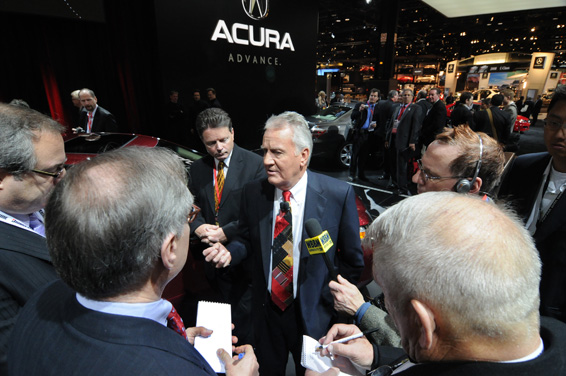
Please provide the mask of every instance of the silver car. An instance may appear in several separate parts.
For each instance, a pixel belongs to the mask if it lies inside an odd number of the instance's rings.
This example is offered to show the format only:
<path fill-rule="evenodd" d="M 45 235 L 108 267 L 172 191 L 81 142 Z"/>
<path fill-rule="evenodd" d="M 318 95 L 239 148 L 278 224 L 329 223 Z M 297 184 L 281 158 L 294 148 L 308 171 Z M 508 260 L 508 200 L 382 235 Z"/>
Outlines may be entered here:
<path fill-rule="evenodd" d="M 350 163 L 352 147 L 351 136 L 351 112 L 357 103 L 341 103 L 333 104 L 326 108 L 311 116 L 306 117 L 310 127 L 313 140 L 313 158 L 325 158 L 336 162 L 341 167 L 345 168 L 349 167 Z"/>

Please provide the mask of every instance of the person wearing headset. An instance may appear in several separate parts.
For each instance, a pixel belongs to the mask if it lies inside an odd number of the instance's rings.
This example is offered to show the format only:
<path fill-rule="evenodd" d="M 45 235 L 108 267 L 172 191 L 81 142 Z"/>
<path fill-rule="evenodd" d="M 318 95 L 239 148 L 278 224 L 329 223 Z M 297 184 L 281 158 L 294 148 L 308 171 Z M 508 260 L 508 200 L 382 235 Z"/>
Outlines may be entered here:
<path fill-rule="evenodd" d="M 437 191 L 453 191 L 465 194 L 480 194 L 486 197 L 492 194 L 503 172 L 505 160 L 502 147 L 493 138 L 482 132 L 476 133 L 468 125 L 462 125 L 454 128 L 445 128 L 428 147 L 426 151 L 418 162 L 419 169 L 413 176 L 412 181 L 417 184 L 417 193 Z M 400 346 L 400 341 L 396 327 L 385 311 L 378 308 L 380 304 L 380 296 L 375 299 L 375 305 L 365 301 L 364 297 L 355 285 L 338 275 L 338 282 L 330 281 L 329 286 L 334 298 L 334 308 L 338 311 L 353 317 L 355 323 L 363 331 L 380 326 L 380 330 L 370 334 L 368 338 L 377 345 Z"/>
<path fill-rule="evenodd" d="M 421 193 L 433 191 L 455 191 L 459 193 L 484 194 L 491 195 L 503 172 L 505 160 L 502 148 L 495 139 L 482 132 L 474 132 L 466 124 L 453 128 L 446 128 L 428 147 L 421 160 L 417 161 L 419 169 L 413 176 L 412 181 L 417 184 L 417 193 Z"/>

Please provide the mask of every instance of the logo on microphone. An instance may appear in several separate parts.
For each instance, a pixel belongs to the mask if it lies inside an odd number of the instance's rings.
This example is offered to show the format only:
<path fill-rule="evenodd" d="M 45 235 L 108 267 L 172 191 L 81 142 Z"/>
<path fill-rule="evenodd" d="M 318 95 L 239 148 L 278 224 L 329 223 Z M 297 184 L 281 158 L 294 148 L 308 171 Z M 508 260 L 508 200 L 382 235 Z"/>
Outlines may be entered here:
<path fill-rule="evenodd" d="M 308 251 L 310 255 L 325 253 L 333 246 L 333 243 L 327 230 L 325 230 L 319 235 L 311 238 L 305 239 L 305 241 Z"/>
<path fill-rule="evenodd" d="M 251 18 L 255 20 L 259 20 L 267 17 L 269 10 L 269 0 L 242 0 L 242 5 L 247 15 Z"/>

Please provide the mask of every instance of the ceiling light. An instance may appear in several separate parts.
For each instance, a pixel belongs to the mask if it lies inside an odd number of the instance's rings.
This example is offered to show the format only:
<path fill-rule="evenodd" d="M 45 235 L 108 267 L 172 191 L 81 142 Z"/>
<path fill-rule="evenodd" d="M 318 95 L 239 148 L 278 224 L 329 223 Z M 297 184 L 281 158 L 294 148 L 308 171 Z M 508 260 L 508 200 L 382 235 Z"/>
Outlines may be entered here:
<path fill-rule="evenodd" d="M 463 2 L 451 0 L 422 0 L 424 2 L 449 18 L 469 16 L 483 14 L 487 14 L 509 12 L 509 9 L 516 11 L 547 8 L 564 6 L 564 0 L 540 0 L 535 2 L 531 0 L 501 0 L 497 1 L 489 0 L 476 0 L 472 2 Z"/>

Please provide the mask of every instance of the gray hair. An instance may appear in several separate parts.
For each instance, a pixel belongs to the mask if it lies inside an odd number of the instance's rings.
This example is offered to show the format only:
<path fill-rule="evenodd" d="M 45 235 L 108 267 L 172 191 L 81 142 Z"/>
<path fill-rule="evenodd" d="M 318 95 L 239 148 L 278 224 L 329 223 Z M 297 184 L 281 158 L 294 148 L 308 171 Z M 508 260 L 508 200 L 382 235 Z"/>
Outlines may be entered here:
<path fill-rule="evenodd" d="M 77 292 L 91 299 L 101 300 L 137 291 L 149 280 L 160 259 L 160 250 L 165 238 L 171 234 L 179 237 L 182 233 L 193 204 L 193 198 L 187 187 L 187 175 L 181 159 L 167 148 L 128 147 L 104 153 L 93 159 L 79 164 L 70 169 L 65 178 L 56 187 L 46 206 L 46 229 L 47 241 L 53 263 L 60 277 Z"/>
<path fill-rule="evenodd" d="M 71 95 L 71 98 L 76 99 L 80 99 L 79 96 L 79 94 L 81 90 L 76 90 L 72 91 L 70 95 Z"/>
<path fill-rule="evenodd" d="M 531 236 L 516 215 L 510 211 L 485 201 L 474 195 L 464 195 L 453 192 L 430 192 L 408 198 L 387 210 L 375 220 L 370 227 L 365 242 L 374 249 L 374 273 L 386 287 L 392 304 L 402 316 L 411 299 L 418 299 L 439 310 L 449 326 L 461 335 L 477 335 L 504 338 L 512 337 L 519 324 L 529 330 L 538 331 L 539 286 L 541 270 L 541 262 Z"/>
<path fill-rule="evenodd" d="M 204 131 L 210 128 L 216 128 L 227 127 L 230 132 L 232 132 L 232 122 L 227 112 L 219 108 L 208 108 L 199 113 L 196 119 L 196 128 L 200 138 L 202 139 L 202 135 Z"/>
<path fill-rule="evenodd" d="M 274 129 L 280 129 L 288 127 L 293 130 L 293 142 L 295 146 L 295 155 L 299 155 L 305 148 L 309 150 L 309 158 L 307 162 L 307 167 L 310 162 L 313 146 L 312 136 L 306 120 L 304 117 L 296 112 L 291 111 L 287 111 L 277 115 L 272 115 L 267 121 L 263 130 Z"/>
<path fill-rule="evenodd" d="M 399 94 L 397 90 L 390 90 L 388 93 L 388 99 L 392 99 L 393 98 L 397 95 Z"/>
<path fill-rule="evenodd" d="M 34 110 L 24 107 L 4 104 L 0 104 L 0 169 L 4 170 L 12 174 L 19 179 L 24 173 L 28 172 L 36 166 L 37 160 L 34 150 L 34 142 L 38 142 L 42 132 L 49 132 L 57 134 L 61 134 L 65 131 L 64 127 L 52 119 Z"/>

